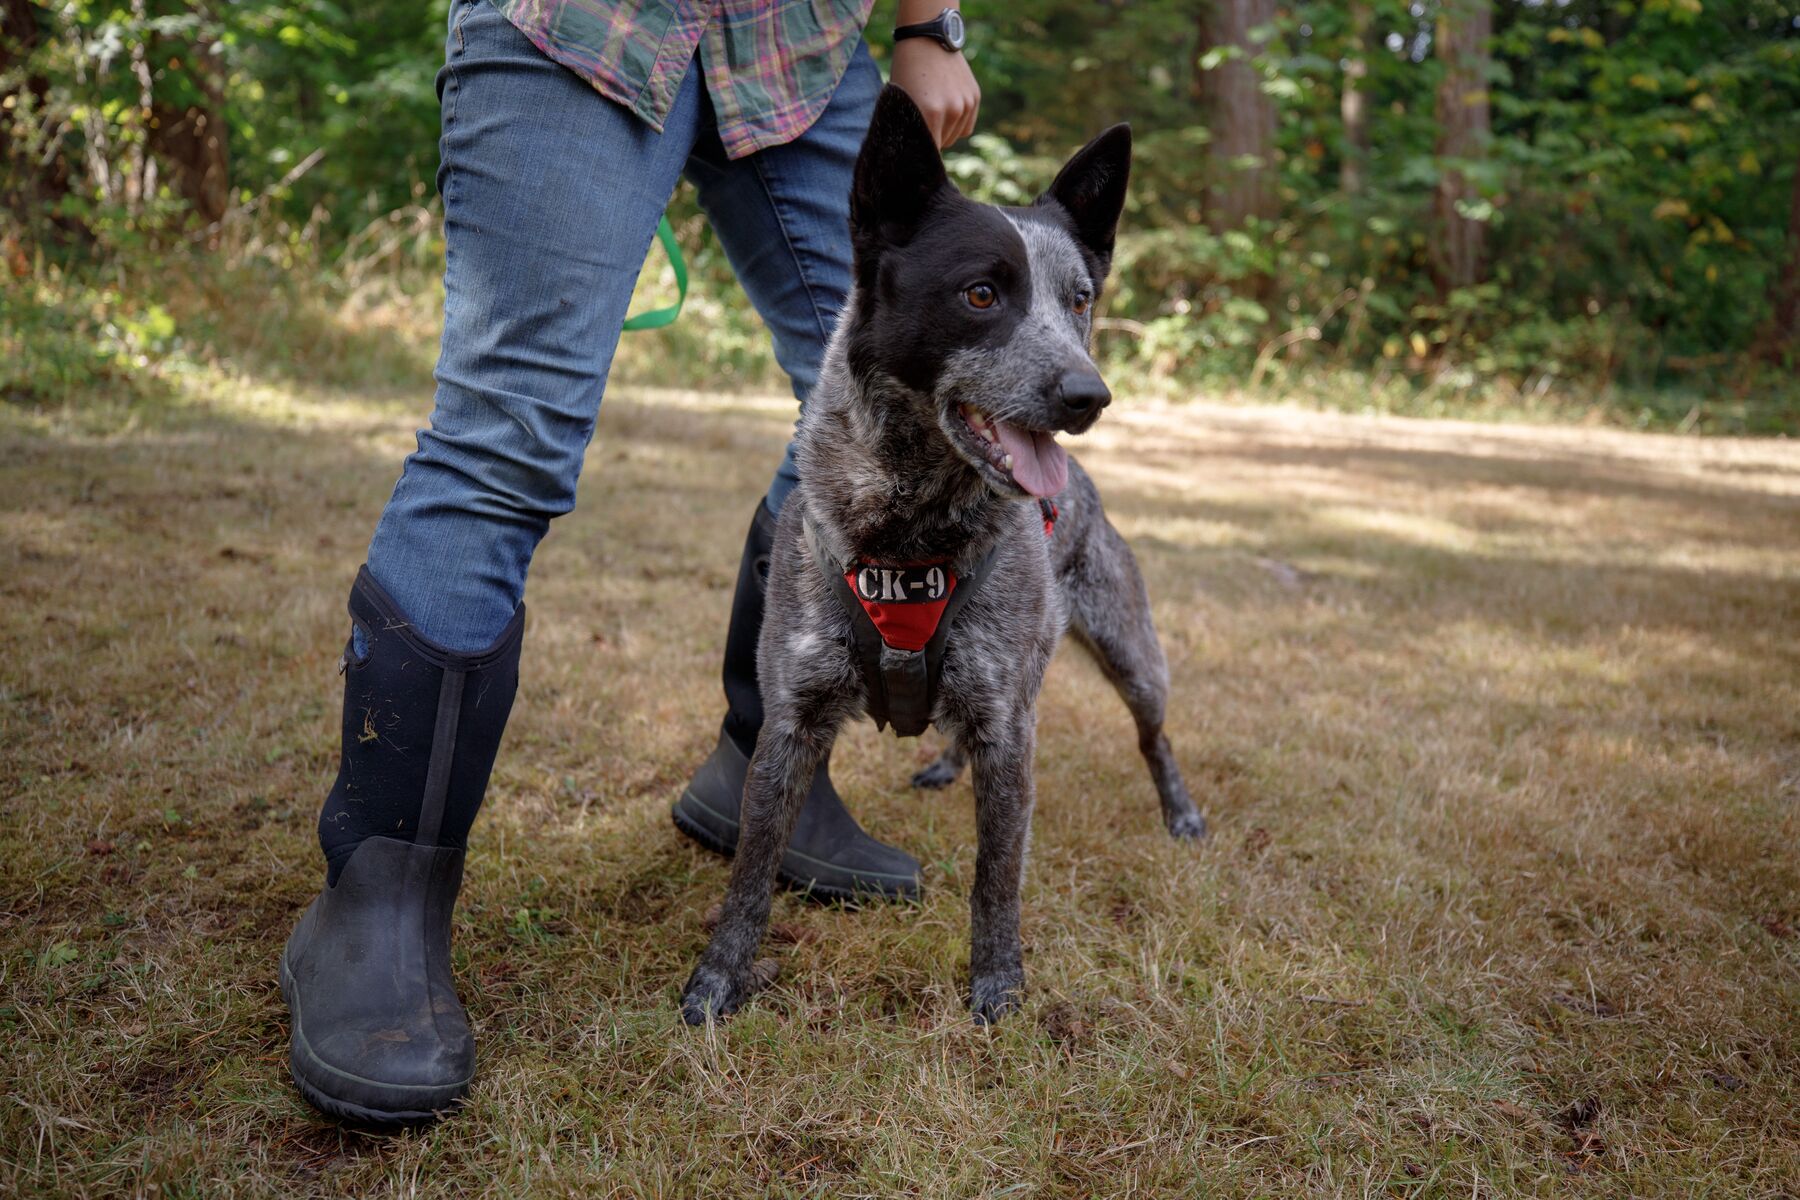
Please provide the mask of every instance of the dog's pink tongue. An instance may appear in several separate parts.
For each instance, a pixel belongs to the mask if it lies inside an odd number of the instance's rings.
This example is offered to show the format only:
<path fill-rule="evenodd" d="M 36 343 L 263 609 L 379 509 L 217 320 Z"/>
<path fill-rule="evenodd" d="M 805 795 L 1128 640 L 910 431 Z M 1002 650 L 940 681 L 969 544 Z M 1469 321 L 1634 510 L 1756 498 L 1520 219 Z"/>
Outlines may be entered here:
<path fill-rule="evenodd" d="M 993 426 L 1005 451 L 1013 457 L 1012 477 L 1025 491 L 1038 498 L 1048 498 L 1059 494 L 1067 484 L 1067 454 L 1050 433 L 1024 430 L 1003 421 L 995 420 Z"/>

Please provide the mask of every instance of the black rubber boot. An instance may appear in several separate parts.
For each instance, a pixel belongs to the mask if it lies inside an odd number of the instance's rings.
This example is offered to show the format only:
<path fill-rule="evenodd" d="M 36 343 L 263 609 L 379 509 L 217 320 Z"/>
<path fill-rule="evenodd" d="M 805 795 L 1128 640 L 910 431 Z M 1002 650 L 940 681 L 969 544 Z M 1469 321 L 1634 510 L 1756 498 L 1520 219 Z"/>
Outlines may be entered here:
<path fill-rule="evenodd" d="M 339 775 L 321 818 L 321 838 L 331 865 L 327 885 L 302 916 L 282 955 L 279 979 L 291 1016 L 290 1070 L 305 1099 L 328 1115 L 366 1124 L 412 1124 L 432 1120 L 462 1101 L 476 1069 L 474 1040 L 450 970 L 451 920 L 462 877 L 465 839 L 480 803 L 516 689 L 523 606 L 493 647 L 472 656 L 449 652 L 414 631 L 364 568 L 351 592 L 350 613 L 362 636 L 362 655 L 347 647 L 343 751 Z"/>
<path fill-rule="evenodd" d="M 671 810 L 676 827 L 707 849 L 730 856 L 738 843 L 740 805 L 749 762 L 764 717 L 756 675 L 756 648 L 762 624 L 768 563 L 776 520 L 760 500 L 745 543 L 727 634 L 723 675 L 728 708 L 716 749 L 697 772 Z M 908 901 L 920 895 L 919 864 L 911 855 L 869 837 L 845 808 L 830 780 L 828 759 L 817 771 L 777 875 L 785 885 L 822 899 L 849 900 L 876 898 Z"/>
<path fill-rule="evenodd" d="M 372 836 L 356 849 L 337 881 L 316 898 L 289 939 L 281 963 L 281 986 L 291 1017 L 290 1071 L 306 1101 L 328 1116 L 368 1124 L 415 1124 L 431 1121 L 457 1105 L 468 1091 L 475 1069 L 475 1043 L 450 971 L 450 924 L 465 852 Z"/>

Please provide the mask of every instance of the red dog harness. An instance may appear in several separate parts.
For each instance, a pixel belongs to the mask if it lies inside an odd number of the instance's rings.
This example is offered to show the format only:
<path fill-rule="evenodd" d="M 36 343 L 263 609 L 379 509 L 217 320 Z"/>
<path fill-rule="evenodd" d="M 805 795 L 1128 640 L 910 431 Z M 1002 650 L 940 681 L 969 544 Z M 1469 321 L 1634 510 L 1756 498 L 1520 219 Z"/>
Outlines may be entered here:
<path fill-rule="evenodd" d="M 879 729 L 891 724 L 898 736 L 918 736 L 929 726 L 942 666 L 943 649 L 954 615 L 986 579 L 995 552 L 991 552 L 969 572 L 958 574 L 946 558 L 906 564 L 883 564 L 864 561 L 841 564 L 832 559 L 809 529 L 814 551 L 836 595 L 850 617 L 871 716 Z M 1040 500 L 1046 538 L 1052 534 L 1058 510 L 1050 500 Z"/>

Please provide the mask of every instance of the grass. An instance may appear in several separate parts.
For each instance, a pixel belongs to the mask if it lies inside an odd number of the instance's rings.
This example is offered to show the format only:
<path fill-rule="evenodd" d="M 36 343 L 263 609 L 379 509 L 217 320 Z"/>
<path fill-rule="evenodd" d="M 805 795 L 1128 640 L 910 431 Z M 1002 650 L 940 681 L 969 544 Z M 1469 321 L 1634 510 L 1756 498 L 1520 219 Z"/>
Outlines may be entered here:
<path fill-rule="evenodd" d="M 332 770 L 344 593 L 427 398 L 429 338 L 365 314 L 278 329 L 246 305 L 235 359 L 176 362 L 145 385 L 102 378 L 72 397 L 0 405 L 0 1194 L 342 1194 L 1782 1197 L 1800 1184 L 1800 445 L 1123 400 L 1079 448 L 1143 563 L 1175 679 L 1170 735 L 1215 833 L 1197 852 L 1169 843 L 1122 707 L 1077 652 L 1058 656 L 1041 702 L 1040 806 L 1024 903 L 1029 1003 L 996 1032 L 974 1028 L 962 1009 L 974 825 L 968 788 L 917 796 L 902 785 L 933 747 L 854 729 L 834 760 L 841 785 L 871 830 L 919 853 L 930 891 L 921 905 L 850 912 L 777 901 L 778 984 L 722 1029 L 687 1031 L 674 1007 L 727 869 L 673 832 L 666 808 L 717 728 L 717 659 L 743 525 L 782 444 L 792 405 L 773 397 L 616 388 L 590 454 L 580 511 L 560 523 L 538 557 L 519 704 L 473 850 L 457 928 L 457 975 L 481 1036 L 481 1072 L 467 1112 L 427 1132 L 377 1136 L 324 1123 L 291 1090 L 275 965 L 280 941 L 320 880 L 312 823 Z"/>

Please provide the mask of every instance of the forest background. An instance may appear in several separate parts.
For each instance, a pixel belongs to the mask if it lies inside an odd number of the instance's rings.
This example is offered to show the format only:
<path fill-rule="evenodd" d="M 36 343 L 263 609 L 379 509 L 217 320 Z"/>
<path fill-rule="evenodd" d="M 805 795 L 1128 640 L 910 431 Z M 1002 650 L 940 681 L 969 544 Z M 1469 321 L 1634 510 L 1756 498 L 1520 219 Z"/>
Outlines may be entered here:
<path fill-rule="evenodd" d="M 1098 341 L 1110 369 L 1144 390 L 1265 396 L 1357 410 L 1583 419 L 1706 432 L 1792 433 L 1800 429 L 1800 11 L 1785 0 L 1351 0 L 1347 2 L 970 0 L 971 58 L 985 94 L 979 133 L 953 156 L 958 184 L 980 198 L 1019 203 L 1036 194 L 1061 156 L 1109 121 L 1131 120 L 1139 149 L 1130 212 Z M 30 405 L 66 403 L 88 384 L 130 383 L 180 360 L 230 358 L 251 342 L 273 354 L 298 308 L 376 320 L 402 306 L 430 331 L 437 303 L 436 94 L 447 1 L 0 0 L 0 176 L 6 287 L 0 310 L 0 399 Z M 627 344 L 621 378 L 653 368 L 659 381 L 752 386 L 775 380 L 761 329 L 685 189 L 670 208 L 697 279 L 688 316 L 671 331 Z M 645 302 L 664 298 L 669 273 L 645 271 Z M 891 23 L 877 10 L 870 37 L 879 44 Z"/>

